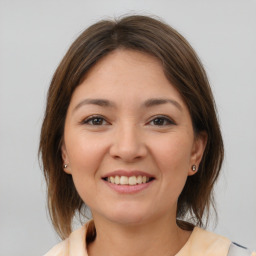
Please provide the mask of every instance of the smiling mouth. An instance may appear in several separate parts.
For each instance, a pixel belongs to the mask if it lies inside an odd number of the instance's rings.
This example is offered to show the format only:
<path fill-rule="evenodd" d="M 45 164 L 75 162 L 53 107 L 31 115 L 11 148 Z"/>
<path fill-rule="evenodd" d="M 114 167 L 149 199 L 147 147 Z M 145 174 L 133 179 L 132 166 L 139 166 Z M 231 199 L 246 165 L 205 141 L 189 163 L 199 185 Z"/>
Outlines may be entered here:
<path fill-rule="evenodd" d="M 112 176 L 103 178 L 103 180 L 107 181 L 107 182 L 118 185 L 126 185 L 135 186 L 141 184 L 149 183 L 151 181 L 155 179 L 153 177 L 141 176 L 143 175 L 135 176 L 129 176 L 131 177 L 125 176 L 119 176 L 115 175 L 117 176 Z"/>

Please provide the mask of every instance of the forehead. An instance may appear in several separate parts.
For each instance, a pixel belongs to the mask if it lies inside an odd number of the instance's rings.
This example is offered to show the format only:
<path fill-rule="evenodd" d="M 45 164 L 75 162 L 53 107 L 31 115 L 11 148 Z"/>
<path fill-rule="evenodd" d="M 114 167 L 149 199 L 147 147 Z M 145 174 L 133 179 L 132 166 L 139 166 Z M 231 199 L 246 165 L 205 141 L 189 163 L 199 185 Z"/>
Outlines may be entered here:
<path fill-rule="evenodd" d="M 167 93 L 171 93 L 181 99 L 180 94 L 165 76 L 161 62 L 155 57 L 142 52 L 130 50 L 119 49 L 112 52 L 98 61 L 88 72 L 77 89 L 78 90 L 89 95 L 92 94 L 113 94 L 117 91 L 120 90 L 128 96 L 134 96 L 138 93 L 150 96 L 153 94 L 157 97 Z"/>
<path fill-rule="evenodd" d="M 154 75 L 158 75 L 160 78 L 163 74 L 163 68 L 160 61 L 155 57 L 146 53 L 141 52 L 133 50 L 122 49 L 118 49 L 113 51 L 99 60 L 87 73 L 84 78 L 83 81 L 87 80 L 92 78 L 95 79 L 95 75 L 99 77 L 104 76 L 109 79 L 118 79 L 118 78 L 122 79 L 123 75 L 128 76 L 126 75 L 133 74 L 137 74 L 137 77 L 130 77 L 138 80 L 143 74 L 148 73 L 148 76 L 152 76 L 152 72 L 150 73 L 148 72 L 154 70 Z"/>

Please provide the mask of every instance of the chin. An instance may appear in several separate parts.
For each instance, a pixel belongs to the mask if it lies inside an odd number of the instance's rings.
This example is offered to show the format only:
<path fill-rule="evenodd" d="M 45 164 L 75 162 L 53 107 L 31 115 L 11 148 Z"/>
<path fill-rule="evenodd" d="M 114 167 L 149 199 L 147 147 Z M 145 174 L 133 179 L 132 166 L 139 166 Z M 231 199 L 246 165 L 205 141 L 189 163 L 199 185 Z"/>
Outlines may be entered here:
<path fill-rule="evenodd" d="M 143 223 L 145 221 L 145 217 L 140 214 L 137 214 L 137 215 L 133 213 L 132 215 L 128 215 L 127 213 L 123 214 L 119 214 L 118 216 L 113 216 L 111 217 L 112 221 L 123 225 L 137 225 Z"/>
<path fill-rule="evenodd" d="M 124 207 L 117 209 L 115 209 L 109 214 L 108 219 L 113 222 L 123 225 L 136 225 L 141 224 L 145 222 L 150 219 L 150 216 L 147 214 L 153 211 L 143 209 L 140 207 L 132 207 L 131 205 L 129 206 Z"/>

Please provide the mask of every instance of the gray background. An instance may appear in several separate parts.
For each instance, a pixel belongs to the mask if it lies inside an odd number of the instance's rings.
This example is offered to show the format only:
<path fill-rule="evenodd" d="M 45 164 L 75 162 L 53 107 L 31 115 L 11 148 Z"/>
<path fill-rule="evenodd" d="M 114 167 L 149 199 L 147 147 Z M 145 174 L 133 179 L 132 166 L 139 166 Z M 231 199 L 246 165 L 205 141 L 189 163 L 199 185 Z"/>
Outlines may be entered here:
<path fill-rule="evenodd" d="M 210 229 L 256 250 L 256 169 L 255 165 L 256 155 L 256 66 L 255 62 L 256 52 L 256 0 L 226 0 L 222 1 L 190 0 L 169 0 L 93 1 L 15 0 L 0 0 L 0 173 L 0 256 L 23 256 L 42 255 L 58 241 L 46 214 L 44 181 L 38 164 L 37 155 L 40 127 L 42 120 L 46 93 L 52 74 L 71 43 L 84 28 L 102 18 L 117 16 L 127 13 L 152 14 L 160 16 L 184 35 L 196 50 L 201 58 L 208 73 L 217 102 L 226 150 L 226 157 L 221 178 L 216 189 L 217 207 L 219 214 L 219 220 L 216 229 L 211 224 Z"/>

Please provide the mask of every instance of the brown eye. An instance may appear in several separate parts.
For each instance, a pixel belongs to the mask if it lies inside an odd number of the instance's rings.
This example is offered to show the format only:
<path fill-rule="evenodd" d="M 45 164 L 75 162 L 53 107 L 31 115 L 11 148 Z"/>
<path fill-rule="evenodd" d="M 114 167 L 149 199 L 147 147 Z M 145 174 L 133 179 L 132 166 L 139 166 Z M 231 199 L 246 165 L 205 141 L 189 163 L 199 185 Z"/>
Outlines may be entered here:
<path fill-rule="evenodd" d="M 94 117 L 90 117 L 83 121 L 83 124 L 86 124 L 96 126 L 106 125 L 107 124 L 106 120 L 102 117 L 98 116 L 92 116 Z"/>
<path fill-rule="evenodd" d="M 171 125 L 175 124 L 172 120 L 166 117 L 157 117 L 150 121 L 150 124 L 156 126 L 160 126 Z"/>

